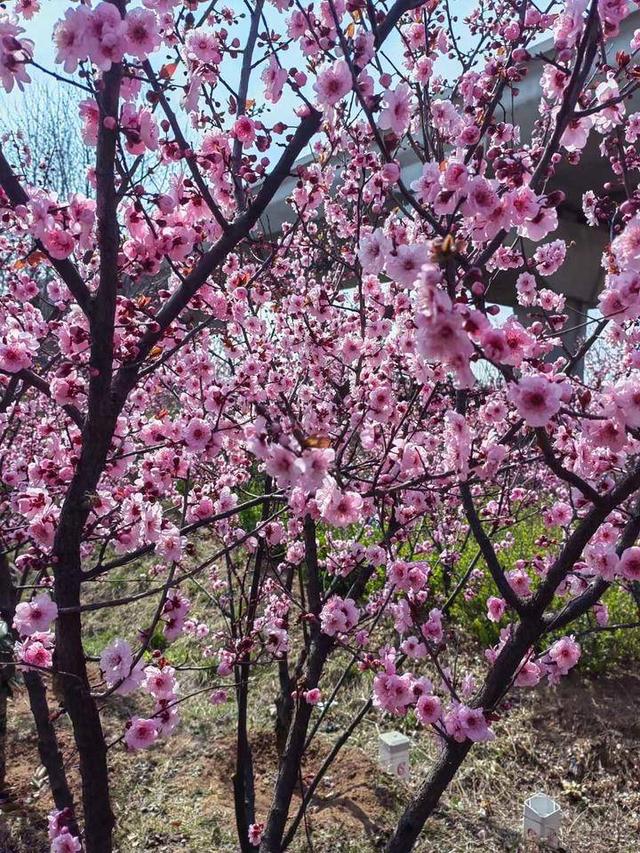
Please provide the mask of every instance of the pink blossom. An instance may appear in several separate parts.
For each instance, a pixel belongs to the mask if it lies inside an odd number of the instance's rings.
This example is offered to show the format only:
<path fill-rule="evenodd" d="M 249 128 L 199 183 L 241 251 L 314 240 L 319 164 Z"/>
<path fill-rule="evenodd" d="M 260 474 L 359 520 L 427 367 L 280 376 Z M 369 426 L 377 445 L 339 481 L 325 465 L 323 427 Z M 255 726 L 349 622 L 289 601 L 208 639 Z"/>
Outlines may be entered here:
<path fill-rule="evenodd" d="M 626 381 L 618 384 L 614 389 L 613 393 L 614 399 L 619 409 L 619 416 L 627 426 L 634 427 L 640 427 L 640 384 L 636 381 Z"/>
<path fill-rule="evenodd" d="M 303 697 L 306 702 L 311 705 L 317 705 L 321 700 L 322 696 L 321 692 L 317 687 L 312 689 L 304 692 Z"/>
<path fill-rule="evenodd" d="M 109 2 L 100 2 L 92 11 L 88 23 L 88 48 L 89 56 L 94 64 L 102 71 L 107 71 L 114 62 L 119 62 L 123 57 L 126 45 L 124 22 L 117 7 Z"/>
<path fill-rule="evenodd" d="M 602 627 L 606 627 L 609 622 L 609 613 L 607 605 L 599 602 L 594 605 L 593 610 L 598 626 Z"/>
<path fill-rule="evenodd" d="M 385 92 L 383 103 L 383 109 L 379 118 L 379 124 L 382 129 L 390 129 L 398 136 L 402 136 L 408 128 L 410 120 L 410 87 L 405 83 L 400 83 L 395 90 Z"/>
<path fill-rule="evenodd" d="M 302 661 L 288 693 L 301 715 L 314 715 L 334 666 L 348 658 L 378 711 L 427 727 L 463 747 L 492 737 L 492 711 L 507 712 L 509 687 L 523 689 L 570 674 L 582 650 L 554 629 L 595 591 L 612 583 L 623 598 L 640 577 L 640 545 L 624 539 L 634 510 L 633 477 L 640 451 L 640 202 L 622 191 L 637 176 L 640 117 L 629 98 L 640 35 L 620 27 L 630 0 L 600 0 L 590 16 L 588 0 L 543 4 L 486 3 L 460 17 L 464 53 L 477 58 L 449 88 L 446 55 L 456 53 L 449 19 L 435 0 L 396 16 L 391 3 L 374 5 L 372 21 L 361 0 L 268 0 L 251 57 L 250 18 L 239 5 L 181 0 L 44 2 L 41 14 L 28 29 L 40 33 L 53 7 L 56 75 L 79 85 L 80 172 L 62 173 L 38 134 L 7 128 L 0 179 L 0 411 L 3 550 L 21 590 L 13 655 L 17 672 L 51 674 L 56 660 L 54 595 L 80 566 L 84 593 L 66 600 L 60 622 L 79 651 L 94 620 L 73 620 L 76 607 L 111 607 L 127 625 L 126 601 L 141 595 L 151 617 L 133 621 L 91 664 L 87 706 L 136 691 L 137 714 L 120 734 L 129 749 L 145 748 L 171 734 L 181 719 L 185 668 L 208 671 L 214 683 L 202 688 L 219 717 L 237 712 L 231 693 L 235 674 L 246 676 L 253 709 L 289 657 Z M 38 0 L 14 0 L 0 16 L 0 85 L 18 99 L 39 54 L 13 15 L 35 12 Z M 567 295 L 581 258 L 567 234 L 585 230 L 594 285 L 601 269 L 600 318 L 573 323 Z M 482 560 L 463 570 L 478 544 L 460 497 L 468 489 L 512 591 L 524 608 L 511 608 Z M 461 671 L 456 651 L 465 608 L 499 636 Z M 560 228 L 566 191 L 581 186 L 584 221 Z M 499 705 L 479 701 L 515 649 Z M 53 814 L 51 841 L 70 846 L 70 814 Z M 518 98 L 541 92 L 535 121 L 522 124 Z M 596 57 L 587 75 L 578 73 L 580 45 L 592 39 Z M 550 630 L 519 649 L 524 618 Z M 586 619 L 606 628 L 607 606 L 593 596 Z M 532 62 L 536 44 L 552 35 L 553 62 Z M 511 286 L 518 311 L 508 318 L 497 303 Z M 235 98 L 243 66 L 251 74 L 245 104 Z M 262 825 L 254 824 L 239 846 L 261 845 Z M 79 762 L 86 770 L 87 748 L 78 737 Z M 119 240 L 110 240 L 109 221 L 119 223 Z M 86 194 L 61 189 L 87 184 Z M 116 135 L 115 172 L 109 149 Z"/>
<path fill-rule="evenodd" d="M 23 17 L 27 20 L 30 20 L 35 14 L 39 12 L 41 8 L 40 4 L 40 0 L 17 0 L 13 10 L 15 14 Z"/>
<path fill-rule="evenodd" d="M 339 633 L 348 633 L 357 623 L 360 617 L 360 613 L 352 598 L 343 599 L 336 595 L 330 597 L 323 607 L 320 616 L 322 632 L 330 636 L 334 636 Z"/>
<path fill-rule="evenodd" d="M 61 810 L 55 809 L 48 814 L 48 835 L 50 840 L 52 841 L 60 835 L 68 832 L 68 822 L 72 815 L 69 807 Z"/>
<path fill-rule="evenodd" d="M 514 225 L 522 225 L 529 220 L 533 219 L 540 213 L 541 207 L 540 202 L 535 193 L 528 186 L 524 186 L 517 189 L 511 196 L 512 221 Z"/>
<path fill-rule="evenodd" d="M 347 64 L 344 60 L 338 60 L 330 66 L 319 73 L 313 88 L 316 93 L 319 104 L 326 106 L 333 106 L 339 102 L 352 88 L 352 79 L 351 72 Z"/>
<path fill-rule="evenodd" d="M 57 48 L 56 62 L 63 63 L 64 72 L 73 73 L 76 69 L 79 61 L 85 59 L 88 54 L 88 30 L 91 13 L 90 9 L 84 5 L 65 9 L 64 18 L 58 21 L 54 30 L 54 42 Z"/>
<path fill-rule="evenodd" d="M 290 485 L 297 480 L 300 474 L 299 468 L 295 454 L 281 445 L 277 444 L 272 446 L 269 451 L 265 466 L 265 471 L 276 479 L 277 484 L 281 487 Z"/>
<path fill-rule="evenodd" d="M 219 657 L 220 661 L 216 670 L 217 675 L 223 678 L 229 676 L 233 671 L 234 659 L 232 654 L 228 651 L 223 649 L 219 651 Z"/>
<path fill-rule="evenodd" d="M 335 451 L 331 448 L 315 448 L 305 450 L 299 463 L 302 473 L 300 484 L 303 488 L 309 491 L 313 491 L 319 488 L 322 484 L 335 459 Z"/>
<path fill-rule="evenodd" d="M 124 737 L 127 747 L 132 750 L 143 749 L 147 748 L 153 745 L 159 736 L 157 720 L 151 719 L 146 719 L 135 716 L 127 723 L 127 726 Z"/>
<path fill-rule="evenodd" d="M 549 650 L 548 655 L 549 660 L 557 667 L 557 671 L 562 675 L 566 675 L 570 669 L 576 665 L 581 655 L 581 649 L 579 645 L 573 637 L 566 636 L 555 642 Z"/>
<path fill-rule="evenodd" d="M 24 83 L 29 83 L 31 79 L 26 70 L 26 64 L 32 59 L 34 45 L 32 41 L 21 36 L 25 29 L 16 24 L 6 15 L 1 15 L 0 20 L 0 82 L 6 92 L 11 92 L 15 82 L 22 91 Z"/>
<path fill-rule="evenodd" d="M 466 187 L 466 198 L 464 204 L 464 209 L 467 214 L 472 216 L 477 215 L 488 216 L 498 205 L 499 199 L 495 191 L 489 181 L 482 177 L 478 176 L 469 181 Z"/>
<path fill-rule="evenodd" d="M 285 628 L 270 624 L 264 629 L 265 637 L 265 646 L 268 652 L 276 658 L 281 658 L 289 651 L 289 642 L 288 633 Z"/>
<path fill-rule="evenodd" d="M 79 114 L 83 122 L 82 131 L 82 137 L 85 144 L 93 146 L 97 144 L 98 129 L 99 123 L 99 109 L 95 99 L 86 99 L 78 103 Z"/>
<path fill-rule="evenodd" d="M 248 833 L 248 840 L 251 845 L 256 847 L 260 846 L 264 829 L 264 823 L 252 823 L 249 828 Z"/>
<path fill-rule="evenodd" d="M 455 371 L 459 386 L 470 387 L 475 380 L 469 366 L 469 361 L 474 351 L 473 345 L 466 332 L 461 314 L 455 311 L 448 295 L 440 290 L 433 281 L 434 275 L 425 265 L 417 281 L 417 306 L 419 310 L 415 318 L 416 330 L 416 346 L 419 354 L 431 362 L 442 362 Z"/>
<path fill-rule="evenodd" d="M 14 649 L 16 659 L 22 664 L 22 668 L 27 670 L 32 669 L 38 670 L 51 668 L 53 661 L 53 635 L 45 632 L 39 632 L 25 638 L 24 642 L 16 642 Z"/>
<path fill-rule="evenodd" d="M 590 568 L 606 580 L 612 581 L 619 570 L 620 559 L 613 548 L 608 544 L 600 542 L 594 542 L 587 547 L 585 551 L 585 562 Z"/>
<path fill-rule="evenodd" d="M 523 568 L 517 568 L 507 573 L 507 579 L 512 589 L 521 597 L 527 597 L 530 593 L 530 585 L 531 581 L 529 576 Z"/>
<path fill-rule="evenodd" d="M 157 722 L 158 737 L 167 737 L 173 732 L 180 722 L 180 717 L 179 708 L 174 699 L 158 700 L 155 705 L 153 719 Z"/>
<path fill-rule="evenodd" d="M 621 555 L 620 560 L 617 566 L 617 570 L 628 580 L 632 581 L 636 581 L 640 580 L 640 547 L 634 546 L 624 550 Z"/>
<path fill-rule="evenodd" d="M 428 248 L 424 245 L 416 244 L 414 245 L 403 245 L 398 247 L 395 253 L 387 255 L 386 267 L 386 271 L 389 277 L 404 287 L 410 288 L 414 283 L 423 265 L 428 260 Z"/>
<path fill-rule="evenodd" d="M 539 211 L 536 215 L 522 223 L 518 228 L 518 234 L 536 242 L 541 240 L 556 229 L 558 224 L 558 218 L 556 209 L 552 207 L 541 207 Z"/>
<path fill-rule="evenodd" d="M 210 703 L 215 706 L 220 705 L 226 703 L 227 699 L 227 693 L 224 689 L 219 689 L 214 691 L 210 694 L 209 699 Z"/>
<path fill-rule="evenodd" d="M 368 273 L 376 273 L 381 272 L 386 262 L 389 253 L 391 249 L 391 242 L 380 229 L 377 229 L 368 236 L 362 238 L 358 252 L 358 257 L 364 271 Z"/>
<path fill-rule="evenodd" d="M 550 524 L 562 526 L 567 526 L 573 518 L 574 512 L 570 504 L 564 501 L 556 501 L 552 506 L 549 513 Z"/>
<path fill-rule="evenodd" d="M 442 642 L 444 635 L 442 623 L 442 612 L 435 608 L 430 611 L 428 620 L 421 625 L 421 631 L 424 637 L 436 644 Z"/>
<path fill-rule="evenodd" d="M 137 110 L 132 104 L 124 103 L 122 110 L 120 124 L 122 132 L 126 138 L 126 147 L 129 152 L 135 154 L 141 154 L 148 150 L 156 150 L 158 146 L 158 128 L 152 113 L 147 109 Z"/>
<path fill-rule="evenodd" d="M 108 685 L 112 686 L 119 681 L 126 679 L 130 674 L 133 663 L 133 656 L 129 643 L 117 637 L 113 642 L 104 649 L 100 657 L 100 666 Z"/>
<path fill-rule="evenodd" d="M 144 671 L 145 679 L 143 687 L 157 699 L 167 700 L 175 697 L 179 686 L 175 679 L 175 669 L 167 665 L 161 669 L 154 666 L 147 666 Z"/>
<path fill-rule="evenodd" d="M 419 641 L 417 637 L 411 636 L 406 638 L 401 645 L 401 651 L 411 659 L 418 660 L 427 656 L 427 648 L 425 644 Z"/>
<path fill-rule="evenodd" d="M 482 709 L 473 709 L 461 704 L 453 707 L 445 717 L 445 726 L 447 733 L 457 741 L 462 742 L 467 739 L 476 742 L 484 742 L 494 740 L 495 735 L 488 725 Z"/>
<path fill-rule="evenodd" d="M 358 493 L 351 491 L 341 492 L 332 477 L 327 476 L 321 488 L 316 491 L 316 501 L 323 520 L 329 524 L 338 527 L 345 527 L 356 522 L 360 519 L 363 505 L 363 499 Z"/>
<path fill-rule="evenodd" d="M 51 843 L 51 853 L 76 853 L 82 849 L 79 839 L 71 834 L 67 829 L 54 838 Z"/>
<path fill-rule="evenodd" d="M 540 275 L 547 276 L 551 275 L 557 271 L 562 265 L 565 259 L 566 253 L 566 244 L 564 240 L 556 240 L 538 247 L 534 255 L 537 270 Z"/>
<path fill-rule="evenodd" d="M 126 52 L 141 61 L 145 59 L 159 47 L 161 41 L 156 17 L 151 11 L 142 9 L 129 9 L 124 20 L 125 28 Z"/>
<path fill-rule="evenodd" d="M 183 433 L 183 439 L 188 448 L 193 451 L 200 451 L 205 449 L 211 439 L 212 433 L 211 429 L 205 421 L 197 417 L 192 419 L 185 425 Z"/>
<path fill-rule="evenodd" d="M 57 605 L 51 599 L 48 593 L 40 593 L 29 601 L 20 603 L 16 606 L 13 626 L 22 637 L 48 631 L 51 624 L 56 618 L 58 613 Z"/>
<path fill-rule="evenodd" d="M 539 683 L 542 677 L 542 671 L 539 665 L 530 660 L 523 663 L 516 676 L 515 685 L 518 687 L 534 687 Z"/>
<path fill-rule="evenodd" d="M 288 76 L 287 71 L 279 65 L 275 55 L 272 55 L 268 63 L 262 73 L 261 78 L 265 85 L 264 96 L 267 101 L 274 104 L 278 102 L 282 95 L 283 86 Z"/>
<path fill-rule="evenodd" d="M 4 341 L 0 340 L 0 369 L 9 373 L 17 373 L 24 369 L 30 368 L 32 364 L 32 357 L 29 349 L 30 341 L 28 337 L 15 332 L 8 332 Z"/>
<path fill-rule="evenodd" d="M 442 715 L 442 710 L 439 698 L 433 695 L 424 694 L 419 697 L 415 709 L 416 716 L 421 725 L 425 726 L 434 724 L 440 720 Z"/>
<path fill-rule="evenodd" d="M 183 541 L 178 529 L 171 525 L 162 530 L 161 534 L 157 541 L 155 550 L 157 554 L 169 562 L 178 562 L 182 556 Z"/>
<path fill-rule="evenodd" d="M 608 133 L 622 123 L 625 111 L 624 100 L 618 100 L 620 92 L 618 84 L 613 75 L 609 74 L 606 80 L 598 84 L 595 90 L 596 99 L 598 104 L 602 105 L 601 109 L 594 113 L 593 118 L 594 127 L 601 133 Z"/>
<path fill-rule="evenodd" d="M 247 116 L 241 116 L 235 121 L 233 129 L 233 136 L 242 143 L 243 147 L 249 147 L 255 142 L 255 122 Z"/>
<path fill-rule="evenodd" d="M 520 305 L 529 306 L 534 304 L 536 292 L 536 284 L 534 276 L 530 273 L 523 273 L 518 276 L 516 283 L 516 288 L 518 296 L 518 301 Z"/>
<path fill-rule="evenodd" d="M 515 404 L 519 414 L 531 427 L 544 427 L 549 421 L 559 410 L 562 398 L 562 387 L 557 383 L 550 382 L 544 375 L 526 375 L 521 378 L 517 384 L 510 387 L 510 397 Z"/>
<path fill-rule="evenodd" d="M 73 251 L 75 246 L 75 242 L 72 235 L 62 230 L 55 229 L 47 232 L 43 235 L 43 244 L 48 253 L 54 258 L 60 260 L 67 258 Z"/>
<path fill-rule="evenodd" d="M 578 151 L 585 148 L 593 122 L 590 116 L 586 117 L 570 120 L 561 138 L 561 144 L 569 151 Z"/>
<path fill-rule="evenodd" d="M 192 29 L 188 34 L 186 40 L 186 45 L 190 55 L 205 63 L 218 64 L 222 59 L 219 41 L 215 33 L 206 31 L 202 28 Z"/>
<path fill-rule="evenodd" d="M 410 673 L 400 676 L 394 673 L 383 672 L 376 675 L 373 686 L 373 701 L 375 706 L 388 713 L 399 716 L 404 715 L 413 701 L 413 696 Z"/>
<path fill-rule="evenodd" d="M 506 603 L 503 599 L 492 596 L 487 599 L 487 615 L 489 620 L 493 622 L 499 622 L 504 614 L 506 609 Z"/>

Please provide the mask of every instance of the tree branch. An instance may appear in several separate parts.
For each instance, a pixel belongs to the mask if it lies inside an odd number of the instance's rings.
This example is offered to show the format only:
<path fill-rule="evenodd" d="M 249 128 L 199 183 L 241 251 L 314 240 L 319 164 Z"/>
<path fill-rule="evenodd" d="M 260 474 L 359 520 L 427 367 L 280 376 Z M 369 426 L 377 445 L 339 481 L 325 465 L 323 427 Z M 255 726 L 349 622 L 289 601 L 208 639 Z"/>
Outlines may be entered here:
<path fill-rule="evenodd" d="M 500 593 L 507 603 L 511 607 L 518 613 L 522 614 L 524 609 L 520 600 L 510 585 L 490 540 L 477 513 L 468 483 L 460 483 L 462 501 L 466 516 L 483 558 Z"/>
<path fill-rule="evenodd" d="M 264 212 L 278 189 L 289 173 L 300 153 L 320 127 L 322 114 L 313 109 L 302 120 L 289 144 L 274 168 L 264 181 L 255 200 L 247 211 L 231 224 L 215 245 L 203 255 L 197 265 L 167 301 L 156 317 L 157 329 L 147 331 L 140 340 L 136 361 L 123 366 L 117 376 L 114 385 L 114 397 L 122 404 L 136 380 L 140 366 L 150 351 L 170 325 L 178 316 L 210 275 L 248 234 Z"/>
<path fill-rule="evenodd" d="M 190 145 L 185 138 L 177 118 L 168 101 L 149 60 L 145 60 L 142 66 L 160 103 L 175 136 L 183 151 L 190 149 Z M 194 181 L 211 212 L 223 231 L 227 229 L 229 224 L 220 210 L 203 178 L 194 156 L 186 156 L 185 159 Z"/>
<path fill-rule="evenodd" d="M 81 277 L 75 265 L 68 259 L 58 259 L 52 258 L 40 241 L 36 240 L 36 245 L 39 251 L 46 255 L 51 264 L 60 276 L 84 313 L 89 317 L 92 307 L 92 294 Z M 5 157 L 0 146 L 0 185 L 14 208 L 22 205 L 27 206 L 29 202 L 29 198 Z"/>

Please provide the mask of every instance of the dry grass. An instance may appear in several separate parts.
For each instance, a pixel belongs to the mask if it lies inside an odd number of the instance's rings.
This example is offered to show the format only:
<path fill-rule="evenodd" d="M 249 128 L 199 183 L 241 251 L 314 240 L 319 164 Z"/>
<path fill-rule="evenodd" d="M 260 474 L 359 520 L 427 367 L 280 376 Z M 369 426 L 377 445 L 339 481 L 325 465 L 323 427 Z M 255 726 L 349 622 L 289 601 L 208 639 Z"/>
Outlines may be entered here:
<path fill-rule="evenodd" d="M 523 799 L 541 788 L 560 801 L 564 812 L 562 848 L 573 853 L 631 853 L 640 850 L 640 717 L 640 678 L 625 674 L 590 679 L 576 671 L 558 687 L 520 692 L 515 706 L 495 727 L 498 736 L 495 742 L 475 748 L 425 830 L 417 850 L 421 853 L 500 853 L 523 850 L 520 828 Z M 214 708 L 202 694 L 182 705 L 182 724 L 163 745 L 141 753 L 127 753 L 120 743 L 111 750 L 114 807 L 117 814 L 116 853 L 161 852 L 236 853 L 231 779 L 234 746 L 233 705 Z M 365 853 L 381 849 L 406 800 L 432 762 L 438 746 L 426 732 L 416 730 L 409 721 L 387 720 L 374 713 L 367 716 L 319 787 L 308 814 L 309 843 L 302 826 L 293 853 Z M 0 816 L 0 853 L 47 853 L 46 816 L 51 806 L 46 780 L 38 766 L 36 740 L 24 695 L 19 690 L 10 708 L 9 777 L 14 786 L 16 809 Z M 277 690 L 272 669 L 257 674 L 250 723 L 255 768 L 257 820 L 265 819 L 276 771 L 272 702 Z M 347 683 L 324 725 L 303 769 L 303 782 L 310 779 L 339 732 L 360 708 L 366 688 L 357 677 Z M 377 738 L 380 731 L 404 726 L 413 741 L 411 782 L 401 783 L 383 773 L 377 766 Z M 95 655 L 128 623 L 131 627 L 149 623 L 154 605 L 146 598 L 131 611 L 96 611 L 86 638 L 87 653 Z M 151 701 L 138 695 L 110 702 L 103 715 L 108 741 L 117 740 L 132 713 L 149 714 Z M 75 757 L 69 722 L 64 714 L 55 722 L 68 764 L 73 768 Z M 106 597 L 137 591 L 129 573 L 103 592 Z M 204 673 L 181 673 L 182 694 L 207 683 Z M 180 641 L 172 647 L 171 660 L 189 660 L 189 642 Z M 478 659 L 471 646 L 459 651 L 466 664 Z M 333 660 L 327 681 L 335 680 L 341 671 L 341 661 Z M 77 772 L 72 768 L 71 782 L 78 789 Z"/>
<path fill-rule="evenodd" d="M 629 853 L 640 848 L 640 757 L 638 753 L 640 679 L 628 676 L 582 680 L 576 675 L 558 688 L 533 692 L 497 726 L 498 740 L 474 750 L 426 830 L 418 850 L 424 853 L 501 853 L 521 850 L 520 819 L 523 798 L 541 788 L 559 800 L 565 813 L 562 835 L 563 848 L 574 853 Z M 129 755 L 119 747 L 113 750 L 114 798 L 118 815 L 117 847 L 118 853 L 186 851 L 235 851 L 231 782 L 233 747 L 231 714 L 197 701 L 186 709 L 183 725 L 162 748 Z M 380 849 L 408 793 L 406 787 L 382 773 L 376 764 L 377 732 L 385 722 L 372 714 L 342 754 L 318 790 L 307 822 L 315 853 L 363 853 Z M 20 809 L 5 815 L 0 827 L 0 849 L 5 853 L 45 853 L 45 820 L 50 804 L 46 785 L 36 772 L 35 742 L 23 696 L 17 698 L 11 722 L 11 775 Z M 276 758 L 272 744 L 269 713 L 263 706 L 263 717 L 252 720 L 258 817 L 264 816 L 274 778 Z M 338 722 L 358 705 L 354 694 L 337 709 L 303 770 L 307 780 L 332 742 Z M 435 753 L 436 745 L 422 732 L 414 737 L 412 789 Z M 135 703 L 128 701 L 113 707 L 105 719 L 109 736 L 117 735 Z M 68 723 L 63 717 L 58 723 L 61 739 L 70 758 L 73 754 Z M 311 850 L 303 831 L 294 850 Z"/>

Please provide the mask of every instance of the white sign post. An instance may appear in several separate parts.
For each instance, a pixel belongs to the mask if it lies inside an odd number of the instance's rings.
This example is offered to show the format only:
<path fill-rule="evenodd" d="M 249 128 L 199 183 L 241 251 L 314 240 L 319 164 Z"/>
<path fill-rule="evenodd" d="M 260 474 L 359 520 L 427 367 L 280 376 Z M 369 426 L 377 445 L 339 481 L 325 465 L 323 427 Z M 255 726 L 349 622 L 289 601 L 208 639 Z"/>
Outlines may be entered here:
<path fill-rule="evenodd" d="M 562 811 L 558 803 L 544 793 L 538 792 L 524 802 L 523 831 L 525 841 L 530 839 L 543 840 L 551 846 L 557 846 L 559 838 L 559 832 L 562 816 Z"/>
<path fill-rule="evenodd" d="M 401 778 L 407 779 L 410 772 L 409 752 L 411 743 L 410 739 L 401 733 L 396 731 L 391 731 L 379 735 L 379 761 L 381 766 L 385 771 Z"/>

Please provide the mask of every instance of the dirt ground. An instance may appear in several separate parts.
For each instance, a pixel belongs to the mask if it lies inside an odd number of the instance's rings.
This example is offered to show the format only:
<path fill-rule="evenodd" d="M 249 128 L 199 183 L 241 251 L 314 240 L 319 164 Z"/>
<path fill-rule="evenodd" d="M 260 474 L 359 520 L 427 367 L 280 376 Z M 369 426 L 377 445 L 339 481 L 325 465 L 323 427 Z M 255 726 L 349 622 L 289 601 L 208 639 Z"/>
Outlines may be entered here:
<path fill-rule="evenodd" d="M 624 673 L 616 677 L 586 679 L 575 675 L 557 688 L 525 693 L 506 719 L 496 725 L 497 740 L 475 749 L 424 832 L 418 850 L 422 853 L 443 853 L 523 851 L 520 829 L 523 799 L 541 789 L 558 800 L 563 808 L 562 849 L 576 853 L 627 853 L 640 850 L 640 677 Z M 120 745 L 113 748 L 114 802 L 118 819 L 117 853 L 144 851 L 206 853 L 235 851 L 232 784 L 234 746 L 229 712 L 215 714 L 203 702 L 162 747 L 128 755 Z M 437 747 L 424 732 L 414 737 L 410 783 L 399 783 L 379 770 L 376 759 L 378 732 L 393 725 L 373 714 L 343 751 L 320 786 L 293 851 L 363 853 L 380 849 L 406 798 L 434 757 Z M 0 852 L 5 853 L 46 853 L 46 816 L 51 806 L 45 777 L 37 762 L 34 738 L 24 697 L 17 695 L 10 718 L 9 773 L 16 801 L 0 816 Z M 254 725 L 253 748 L 256 779 L 256 809 L 258 820 L 265 817 L 274 778 L 276 757 L 267 717 Z M 304 768 L 303 781 L 308 781 L 330 747 L 339 723 L 326 725 Z M 123 702 L 105 721 L 109 736 L 117 737 L 131 709 Z M 67 720 L 57 722 L 64 751 L 72 762 L 73 749 Z"/>

